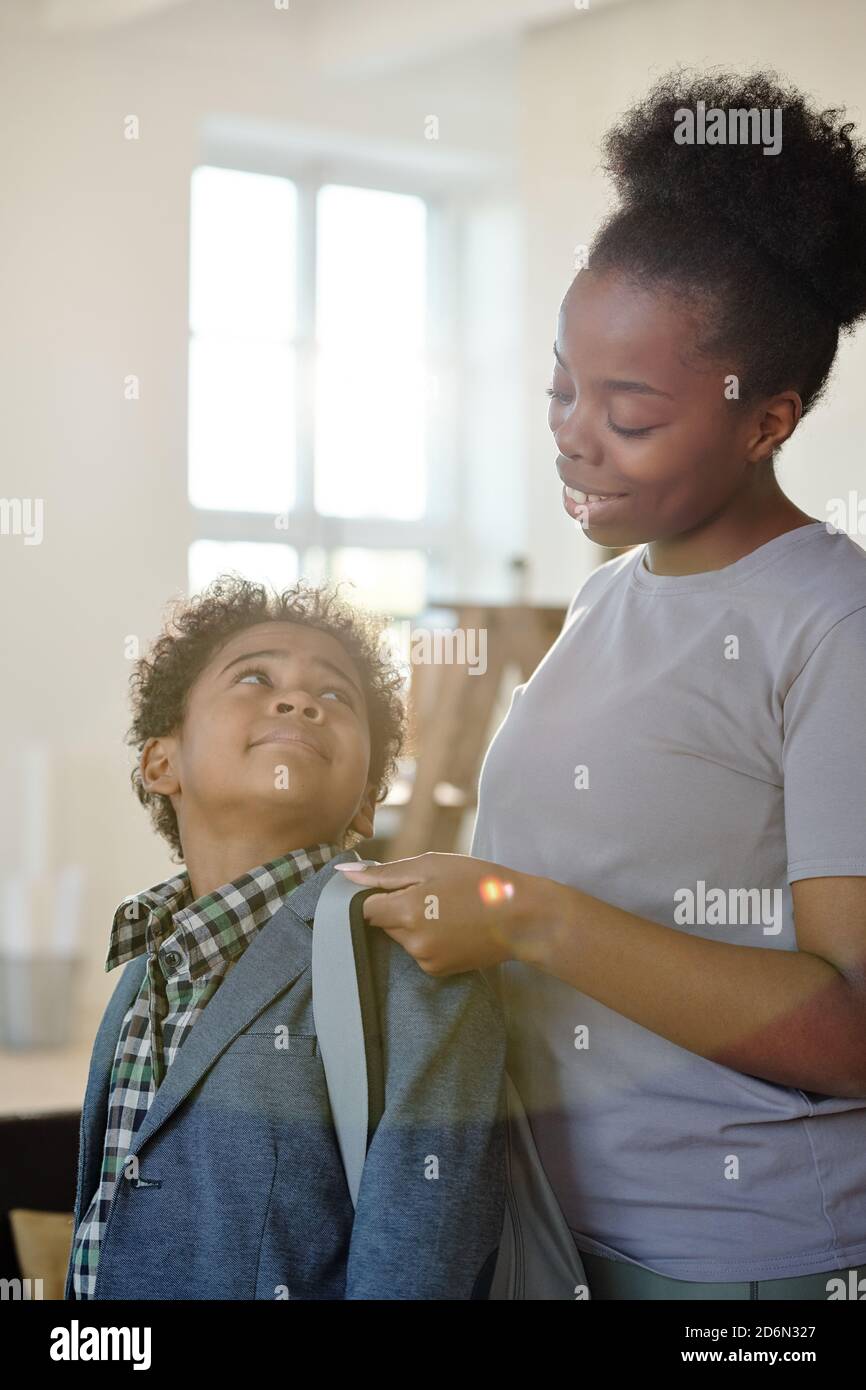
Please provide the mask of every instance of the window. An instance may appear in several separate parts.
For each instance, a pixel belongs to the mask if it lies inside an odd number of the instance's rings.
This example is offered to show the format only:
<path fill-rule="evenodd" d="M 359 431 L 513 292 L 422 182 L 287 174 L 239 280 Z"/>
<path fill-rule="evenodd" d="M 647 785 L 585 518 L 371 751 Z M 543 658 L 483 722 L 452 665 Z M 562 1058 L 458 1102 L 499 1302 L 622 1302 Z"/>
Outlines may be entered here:
<path fill-rule="evenodd" d="M 191 215 L 189 403 L 189 497 L 196 508 L 272 513 L 286 510 L 294 503 L 294 372 L 296 313 L 293 270 L 297 244 L 297 199 L 295 186 L 286 179 L 202 166 L 193 172 Z"/>
<path fill-rule="evenodd" d="M 224 568 L 284 587 L 298 578 L 350 580 L 343 594 L 404 619 L 423 610 L 430 581 L 448 565 L 448 469 L 443 470 L 432 499 L 427 473 L 442 383 L 431 371 L 430 202 L 416 193 L 203 164 L 193 171 L 191 190 L 189 395 L 189 495 L 195 538 L 189 553 L 189 587 L 196 592 Z"/>
<path fill-rule="evenodd" d="M 425 339 L 425 208 L 420 198 L 348 187 L 326 186 L 319 191 L 317 218 L 316 506 L 318 511 L 346 517 L 372 515 L 405 519 L 422 517 L 425 503 L 425 383 L 423 378 Z"/>

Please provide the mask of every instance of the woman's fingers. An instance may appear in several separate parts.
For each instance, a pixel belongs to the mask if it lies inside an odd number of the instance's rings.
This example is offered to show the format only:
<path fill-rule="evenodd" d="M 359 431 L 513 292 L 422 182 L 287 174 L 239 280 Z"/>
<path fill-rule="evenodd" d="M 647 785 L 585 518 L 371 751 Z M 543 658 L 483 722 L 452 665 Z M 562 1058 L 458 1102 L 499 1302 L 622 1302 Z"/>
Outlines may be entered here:
<path fill-rule="evenodd" d="M 365 899 L 362 905 L 362 910 L 366 921 L 371 925 L 387 929 L 402 928 L 410 928 L 413 924 L 412 914 L 414 895 L 410 898 L 411 888 L 389 892 L 375 893 Z"/>
<path fill-rule="evenodd" d="M 406 888 L 421 882 L 425 878 L 426 867 L 422 862 L 427 856 L 421 855 L 367 868 L 361 865 L 343 864 L 334 865 L 335 871 L 340 871 L 345 877 L 366 887 L 380 887 L 386 890 Z"/>

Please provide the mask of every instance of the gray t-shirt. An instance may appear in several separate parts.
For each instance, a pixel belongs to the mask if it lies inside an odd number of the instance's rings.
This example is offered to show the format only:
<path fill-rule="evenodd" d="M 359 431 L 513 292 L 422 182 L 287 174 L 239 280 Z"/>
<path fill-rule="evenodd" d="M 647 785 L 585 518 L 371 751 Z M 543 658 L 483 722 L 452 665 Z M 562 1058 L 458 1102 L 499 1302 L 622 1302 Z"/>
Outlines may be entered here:
<path fill-rule="evenodd" d="M 520 871 L 552 878 L 653 921 L 712 940 L 789 951 L 797 950 L 789 883 L 809 876 L 866 875 L 866 552 L 819 521 L 785 533 L 721 570 L 676 577 L 650 573 L 642 545 L 597 568 L 576 591 L 558 639 L 527 682 L 518 688 L 483 762 L 472 854 Z M 693 1281 L 755 1280 L 839 1269 L 866 1261 L 866 1100 L 808 1093 L 718 1065 L 663 1038 L 551 976 L 515 961 L 502 967 L 509 1032 L 509 1070 L 526 1105 L 543 1164 L 581 1249 L 637 1263 L 665 1275 Z"/>

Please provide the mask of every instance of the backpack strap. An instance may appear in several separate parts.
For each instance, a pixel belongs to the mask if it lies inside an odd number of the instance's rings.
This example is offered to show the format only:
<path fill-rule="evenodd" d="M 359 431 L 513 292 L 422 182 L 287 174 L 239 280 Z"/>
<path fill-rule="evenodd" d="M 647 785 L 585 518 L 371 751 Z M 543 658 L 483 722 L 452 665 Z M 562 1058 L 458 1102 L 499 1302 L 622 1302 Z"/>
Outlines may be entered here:
<path fill-rule="evenodd" d="M 352 1202 L 356 1206 L 368 1146 L 384 1109 L 384 1062 L 380 1024 L 367 939 L 368 926 L 363 916 L 362 901 L 377 889 L 364 889 L 335 872 L 322 890 L 314 914 L 312 960 L 313 1011 L 319 1050 L 323 1062 L 335 1130 Z"/>

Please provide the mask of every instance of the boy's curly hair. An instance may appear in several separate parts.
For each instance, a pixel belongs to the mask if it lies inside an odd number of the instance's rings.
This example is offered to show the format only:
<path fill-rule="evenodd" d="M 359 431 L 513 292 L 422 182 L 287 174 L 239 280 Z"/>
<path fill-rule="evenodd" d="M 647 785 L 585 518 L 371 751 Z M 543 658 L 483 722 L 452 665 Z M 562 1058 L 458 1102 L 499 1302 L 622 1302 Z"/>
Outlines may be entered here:
<path fill-rule="evenodd" d="M 368 779 L 375 784 L 374 800 L 378 803 L 385 797 L 395 774 L 406 735 L 407 716 L 403 693 L 404 674 L 386 652 L 383 635 L 388 619 L 341 598 L 338 585 L 315 586 L 302 580 L 282 593 L 246 579 L 235 572 L 223 572 L 197 596 L 171 601 L 162 633 L 136 663 L 129 680 L 133 719 L 124 741 L 135 745 L 140 756 L 147 739 L 177 732 L 183 725 L 190 688 L 214 654 L 237 632 L 265 621 L 288 621 L 330 633 L 339 640 L 360 671 L 367 704 L 371 749 Z M 129 776 L 140 803 L 148 808 L 153 826 L 172 848 L 172 862 L 185 862 L 176 813 L 168 795 L 149 792 L 142 782 L 139 762 Z M 354 830 L 345 831 L 343 848 L 352 848 L 364 838 Z"/>

